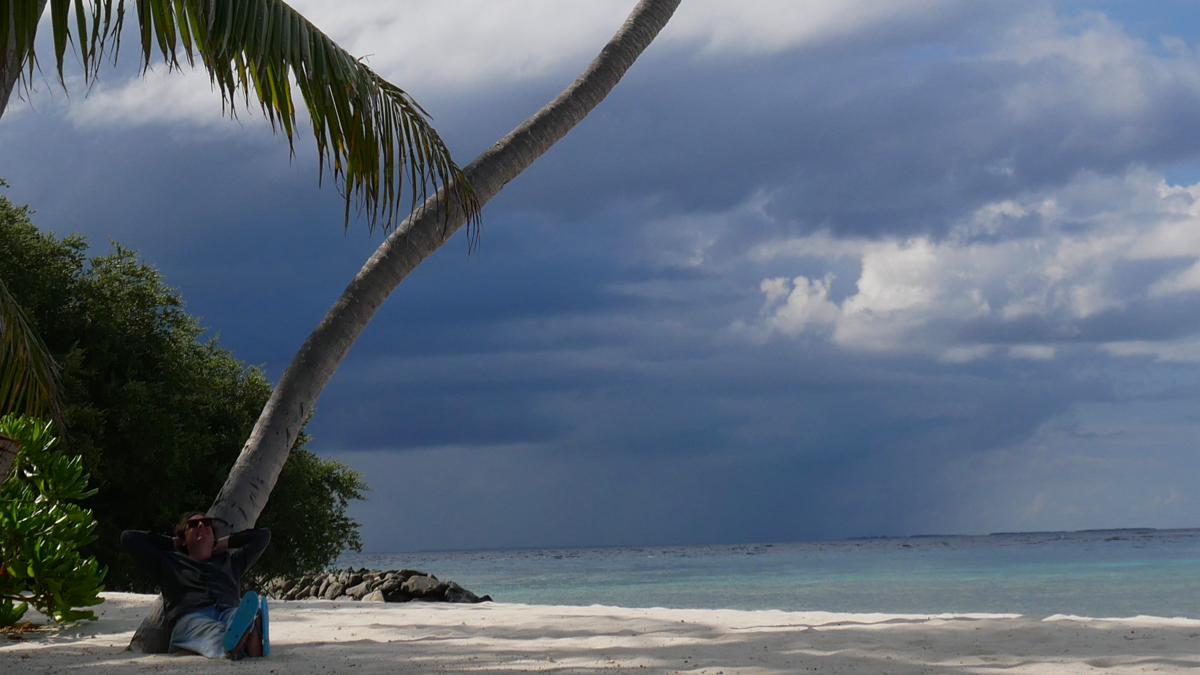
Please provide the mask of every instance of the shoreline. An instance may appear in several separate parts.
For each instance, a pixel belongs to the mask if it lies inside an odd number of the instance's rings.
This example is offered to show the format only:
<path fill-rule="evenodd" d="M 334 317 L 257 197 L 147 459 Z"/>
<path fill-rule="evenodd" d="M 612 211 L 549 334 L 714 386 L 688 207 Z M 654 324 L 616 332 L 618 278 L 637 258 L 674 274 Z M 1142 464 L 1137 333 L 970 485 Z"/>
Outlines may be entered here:
<path fill-rule="evenodd" d="M 271 606 L 272 657 L 240 661 L 231 667 L 266 673 L 394 673 L 398 671 L 497 672 L 684 672 L 717 675 L 794 672 L 800 670 L 849 673 L 887 673 L 969 672 L 998 669 L 1019 673 L 1082 672 L 1104 667 L 1112 672 L 1173 671 L 1200 667 L 1200 620 L 1162 617 L 1098 618 L 1057 615 L 1039 619 L 1009 614 L 908 614 L 805 612 L 766 610 L 680 609 L 506 604 L 376 603 L 330 600 L 273 601 Z M 10 640 L 0 635 L 0 672 L 53 673 L 79 669 L 99 675 L 147 669 L 200 674 L 219 666 L 199 657 L 137 654 L 122 651 L 155 596 L 105 592 L 106 602 L 95 609 L 99 620 Z"/>
<path fill-rule="evenodd" d="M 1040 619 L 1060 613 L 1094 617 L 1128 617 L 1139 615 L 1200 617 L 1200 529 L 1156 531 L 1142 530 L 940 538 L 897 538 L 827 542 L 796 542 L 779 544 L 628 547 L 422 554 L 344 554 L 339 565 L 387 569 L 405 567 L 430 570 L 503 602 L 573 605 L 596 603 L 626 607 L 723 608 L 909 613 L 978 612 L 1018 613 Z"/>

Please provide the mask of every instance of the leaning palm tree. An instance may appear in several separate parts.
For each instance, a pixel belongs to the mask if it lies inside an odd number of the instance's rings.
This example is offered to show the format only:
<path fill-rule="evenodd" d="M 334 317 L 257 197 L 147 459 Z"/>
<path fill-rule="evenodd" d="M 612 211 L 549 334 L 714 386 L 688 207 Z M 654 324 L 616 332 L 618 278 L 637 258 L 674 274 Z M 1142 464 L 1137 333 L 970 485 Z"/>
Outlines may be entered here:
<path fill-rule="evenodd" d="M 562 137 L 602 101 L 670 19 L 681 0 L 641 0 L 614 37 L 569 88 L 460 171 L 416 102 L 351 56 L 285 3 L 275 0 L 137 0 L 143 72 L 157 49 L 170 69 L 179 68 L 181 55 L 190 66 L 200 61 L 233 114 L 240 92 L 247 108 L 252 91 L 264 116 L 293 143 L 296 121 L 290 79 L 294 79 L 309 111 L 322 167 L 331 169 L 346 200 L 347 223 L 352 202 L 387 230 L 400 209 L 406 166 L 412 213 L 386 238 L 301 348 L 276 387 L 211 510 L 231 530 L 251 526 L 261 512 L 302 425 L 326 383 L 379 306 L 411 271 L 464 225 L 476 236 L 480 208 Z M 87 82 L 92 82 L 106 55 L 117 56 L 124 17 L 124 0 L 55 0 L 50 6 L 57 72 L 64 87 L 63 64 L 68 43 L 76 45 Z M 0 79 L 0 116 L 18 79 L 29 85 L 36 67 L 35 35 L 48 0 L 0 0 Z M 68 18 L 74 9 L 75 34 Z"/>
<path fill-rule="evenodd" d="M 261 512 L 304 422 L 312 411 L 319 394 L 376 311 L 402 280 L 462 226 L 471 222 L 472 214 L 442 190 L 427 200 L 384 240 L 300 349 L 278 383 L 209 513 L 234 531 L 252 526 Z M 669 20 L 681 0 L 641 0 L 610 42 L 575 81 L 556 98 L 465 167 L 463 176 L 474 188 L 479 205 L 483 205 L 584 118 L 607 95 Z"/>
<path fill-rule="evenodd" d="M 348 226 L 352 207 L 366 216 L 369 227 L 380 223 L 385 230 L 441 187 L 449 186 L 449 198 L 442 200 L 444 218 L 455 208 L 468 214 L 468 226 L 477 225 L 479 207 L 469 182 L 455 163 L 423 110 L 405 91 L 381 78 L 281 0 L 135 0 L 143 74 L 158 54 L 170 70 L 201 64 L 231 115 L 251 107 L 251 96 L 274 130 L 283 132 L 293 148 L 297 125 L 293 87 L 298 90 L 308 113 L 319 156 L 320 176 L 330 171 L 345 199 L 345 219 Z M 40 18 L 49 4 L 53 48 L 59 83 L 65 87 L 64 57 L 72 44 L 82 66 L 85 82 L 90 86 L 106 59 L 116 60 L 125 17 L 125 0 L 0 0 L 0 116 L 15 89 L 31 87 L 39 63 L 35 47 Z"/>
<path fill-rule="evenodd" d="M 265 116 L 291 140 L 295 122 L 287 76 L 294 77 L 309 109 L 323 167 L 331 167 L 347 201 L 347 220 L 352 201 L 387 228 L 400 202 L 400 163 L 408 161 L 412 213 L 388 236 L 303 345 L 274 390 L 210 512 L 230 531 L 252 526 L 263 509 L 300 430 L 326 383 L 380 305 L 412 270 L 465 225 L 470 239 L 478 233 L 478 210 L 597 106 L 667 23 L 681 0 L 642 0 L 609 43 L 576 80 L 555 99 L 460 171 L 453 162 L 411 98 L 348 56 L 284 3 L 273 0 L 138 0 L 144 65 L 157 48 L 171 67 L 177 67 L 179 53 L 191 64 L 198 57 L 232 109 L 235 93 L 254 91 Z M 117 51 L 122 2 L 114 15 L 111 1 L 93 2 L 90 20 L 77 8 L 78 29 L 75 38 L 87 78 L 91 78 L 106 49 Z M 0 44 L 8 43 L 7 61 L 0 61 L 0 75 L 6 80 L 14 58 L 24 59 L 17 71 L 31 77 L 34 21 L 16 32 L 15 6 L 44 8 L 45 0 L 0 0 L 0 35 Z M 166 625 L 160 604 L 143 622 L 130 646 L 139 651 L 165 650 Z M 62 58 L 70 34 L 64 19 L 69 0 L 55 0 L 51 10 L 60 77 Z M 413 127 L 426 132 L 428 141 L 408 140 Z"/>

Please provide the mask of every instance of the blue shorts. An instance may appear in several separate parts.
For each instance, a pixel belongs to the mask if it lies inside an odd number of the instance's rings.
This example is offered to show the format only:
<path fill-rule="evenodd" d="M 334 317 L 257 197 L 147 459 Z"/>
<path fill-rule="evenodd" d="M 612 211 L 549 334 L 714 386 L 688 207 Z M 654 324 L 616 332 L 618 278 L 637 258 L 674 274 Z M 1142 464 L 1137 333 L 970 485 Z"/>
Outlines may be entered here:
<path fill-rule="evenodd" d="M 171 635 L 168 653 L 177 653 L 185 650 L 197 653 L 208 658 L 219 658 L 229 656 L 223 646 L 224 635 L 236 613 L 236 608 L 220 609 L 214 606 L 208 606 L 186 614 L 177 621 Z"/>

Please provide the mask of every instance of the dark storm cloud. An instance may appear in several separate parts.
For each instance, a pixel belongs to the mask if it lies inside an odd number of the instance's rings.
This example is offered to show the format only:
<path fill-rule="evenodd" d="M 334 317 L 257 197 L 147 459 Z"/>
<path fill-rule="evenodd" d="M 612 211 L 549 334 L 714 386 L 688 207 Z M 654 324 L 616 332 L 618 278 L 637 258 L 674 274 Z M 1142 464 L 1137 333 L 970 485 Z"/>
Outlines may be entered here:
<path fill-rule="evenodd" d="M 1068 320 L 1061 316 L 1045 315 L 1007 321 L 995 316 L 964 323 L 958 322 L 945 326 L 945 330 L 963 342 L 1009 344 L 1043 344 L 1049 342 L 1091 344 L 1132 340 L 1165 341 L 1200 333 L 1200 297 L 1190 296 L 1146 299 L 1129 306 L 1102 312 L 1082 319 Z"/>
<path fill-rule="evenodd" d="M 460 336 L 458 353 L 434 355 L 423 349 L 407 356 L 384 357 L 383 330 L 370 339 L 373 344 L 345 365 L 322 406 L 329 419 L 375 420 L 374 424 L 321 424 L 337 446 L 394 450 L 507 442 L 538 443 L 548 452 L 650 455 L 861 453 L 875 447 L 901 453 L 936 442 L 951 447 L 955 438 L 987 438 L 986 448 L 1014 442 L 1061 409 L 1074 387 L 1055 384 L 1059 369 L 1029 366 L 1025 374 L 1011 383 L 1002 373 L 1013 366 L 1001 364 L 967 377 L 954 367 L 931 373 L 927 365 L 905 369 L 903 359 L 855 357 L 818 344 L 799 351 L 789 342 L 748 349 L 715 342 L 710 331 L 692 327 L 662 332 L 661 323 L 687 324 L 685 314 L 657 305 L 562 315 L 540 324 L 458 326 L 475 337 L 466 345 Z M 589 346 L 573 341 L 539 341 L 536 334 L 573 335 L 599 331 L 604 338 Z M 485 283 L 503 285 L 504 279 L 486 278 Z M 660 339 L 670 347 L 654 349 Z"/>
<path fill-rule="evenodd" d="M 1101 41 L 1100 50 L 1128 47 L 1117 28 L 1096 17 L 1068 24 L 1044 38 L 1009 38 L 1010 44 L 991 44 L 1002 56 L 980 56 L 977 44 L 961 44 L 952 32 L 919 36 L 924 40 L 854 51 L 804 50 L 767 57 L 703 62 L 681 54 L 660 58 L 656 68 L 635 71 L 587 121 L 528 172 L 529 179 L 510 187 L 505 203 L 567 218 L 601 207 L 618 195 L 630 200 L 656 198 L 658 209 L 720 210 L 763 188 L 773 192 L 772 212 L 803 230 L 826 226 L 838 234 L 891 235 L 944 231 L 950 222 L 986 202 L 1021 192 L 1063 185 L 1082 171 L 1119 175 L 1131 165 L 1165 166 L 1200 159 L 1200 89 L 1191 76 L 1197 57 L 1188 54 L 1159 57 L 1134 45 L 1128 60 L 1073 53 L 1086 38 Z M 922 50 L 941 47 L 950 52 L 942 58 L 917 60 Z M 1024 63 L 1021 54 L 1049 48 L 1048 43 L 1062 48 Z"/>
<path fill-rule="evenodd" d="M 932 245 L 983 246 L 1097 234 L 1094 208 L 1052 220 L 1031 209 L 994 229 L 952 234 L 979 207 L 998 200 L 1060 199 L 1075 180 L 1094 192 L 1111 193 L 1131 166 L 1164 167 L 1199 160 L 1195 56 L 1134 49 L 1113 66 L 1092 66 L 1070 51 L 1025 61 L 1004 51 L 1067 44 L 1091 29 L 1106 49 L 1127 45 L 1117 29 L 1092 16 L 1060 24 L 1032 4 L 1006 4 L 983 18 L 965 11 L 768 56 L 697 55 L 664 49 L 649 55 L 584 123 L 502 193 L 484 212 L 483 246 L 468 258 L 465 241 L 456 238 L 413 273 L 381 309 L 317 403 L 313 448 L 351 461 L 377 490 L 359 510 L 371 549 L 740 541 L 1060 526 L 1070 504 L 1047 516 L 1022 516 L 1038 494 L 1121 474 L 1073 467 L 1091 456 L 1072 442 L 1123 429 L 1178 475 L 1196 468 L 1157 419 L 1138 423 L 1122 406 L 1132 400 L 1174 403 L 1196 399 L 1196 366 L 1109 355 L 1098 342 L 1185 339 L 1200 330 L 1195 294 L 1153 295 L 1152 284 L 1187 267 L 1187 259 L 1116 259 L 1099 278 L 1115 302 L 1082 317 L 1057 308 L 1013 319 L 964 318 L 933 309 L 920 329 L 896 338 L 896 352 L 856 351 L 817 334 L 755 336 L 733 330 L 766 318 L 762 280 L 835 274 L 828 299 L 839 304 L 857 293 L 865 266 L 861 244 L 930 233 Z M 169 124 L 87 129 L 53 109 L 0 124 L 1 172 L 13 185 L 7 194 L 40 210 L 34 220 L 61 233 L 82 229 L 101 248 L 107 235 L 141 250 L 230 349 L 274 378 L 380 240 L 357 222 L 343 232 L 340 199 L 329 185 L 318 192 L 313 152 L 303 139 L 290 165 L 285 144 L 259 125 L 184 130 Z M 463 163 L 554 96 L 563 83 L 540 81 L 426 102 Z M 755 248 L 820 229 L 858 254 L 756 257 Z M 1025 288 L 1015 266 L 980 282 L 997 311 Z M 1079 507 L 1100 527 L 1126 504 L 1102 495 Z M 965 363 L 938 362 L 939 349 L 979 343 L 994 351 Z M 1010 358 L 1001 347 L 1049 344 L 1058 350 L 1047 360 Z M 1129 493 L 1163 484 L 1159 473 L 1131 479 Z M 1140 86 L 1117 88 L 1109 102 L 1093 88 L 1109 81 Z M 1149 229 L 1161 213 L 1121 212 Z M 1130 525 L 1170 524 L 1170 512 Z M 1001 505 L 999 515 L 984 514 L 985 499 Z M 1008 34 L 1031 24 L 1045 35 Z M 1130 187 L 1111 202 L 1137 201 Z M 1116 439 L 1103 452 L 1125 453 Z"/>

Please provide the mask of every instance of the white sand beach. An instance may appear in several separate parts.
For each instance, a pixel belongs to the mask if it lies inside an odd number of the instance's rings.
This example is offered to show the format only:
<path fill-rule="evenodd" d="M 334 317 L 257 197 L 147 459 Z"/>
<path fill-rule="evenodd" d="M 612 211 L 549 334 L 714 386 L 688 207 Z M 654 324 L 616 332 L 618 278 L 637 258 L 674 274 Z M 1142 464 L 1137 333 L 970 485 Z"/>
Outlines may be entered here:
<path fill-rule="evenodd" d="M 1111 620 L 1058 616 L 1042 620 L 1010 615 L 900 615 L 765 611 L 642 609 L 499 604 L 461 605 L 421 603 L 391 604 L 308 600 L 272 603 L 272 654 L 269 658 L 215 663 L 196 656 L 143 655 L 123 651 L 154 596 L 107 592 L 96 621 L 40 633 L 27 633 L 22 641 L 0 636 L 0 674 L 84 673 L 97 675 L 137 672 L 212 673 L 231 668 L 250 673 L 504 673 L 690 673 L 717 675 L 811 672 L 830 673 L 1078 673 L 1102 671 L 1112 673 L 1177 672 L 1200 668 L 1200 620 L 1144 617 Z"/>

